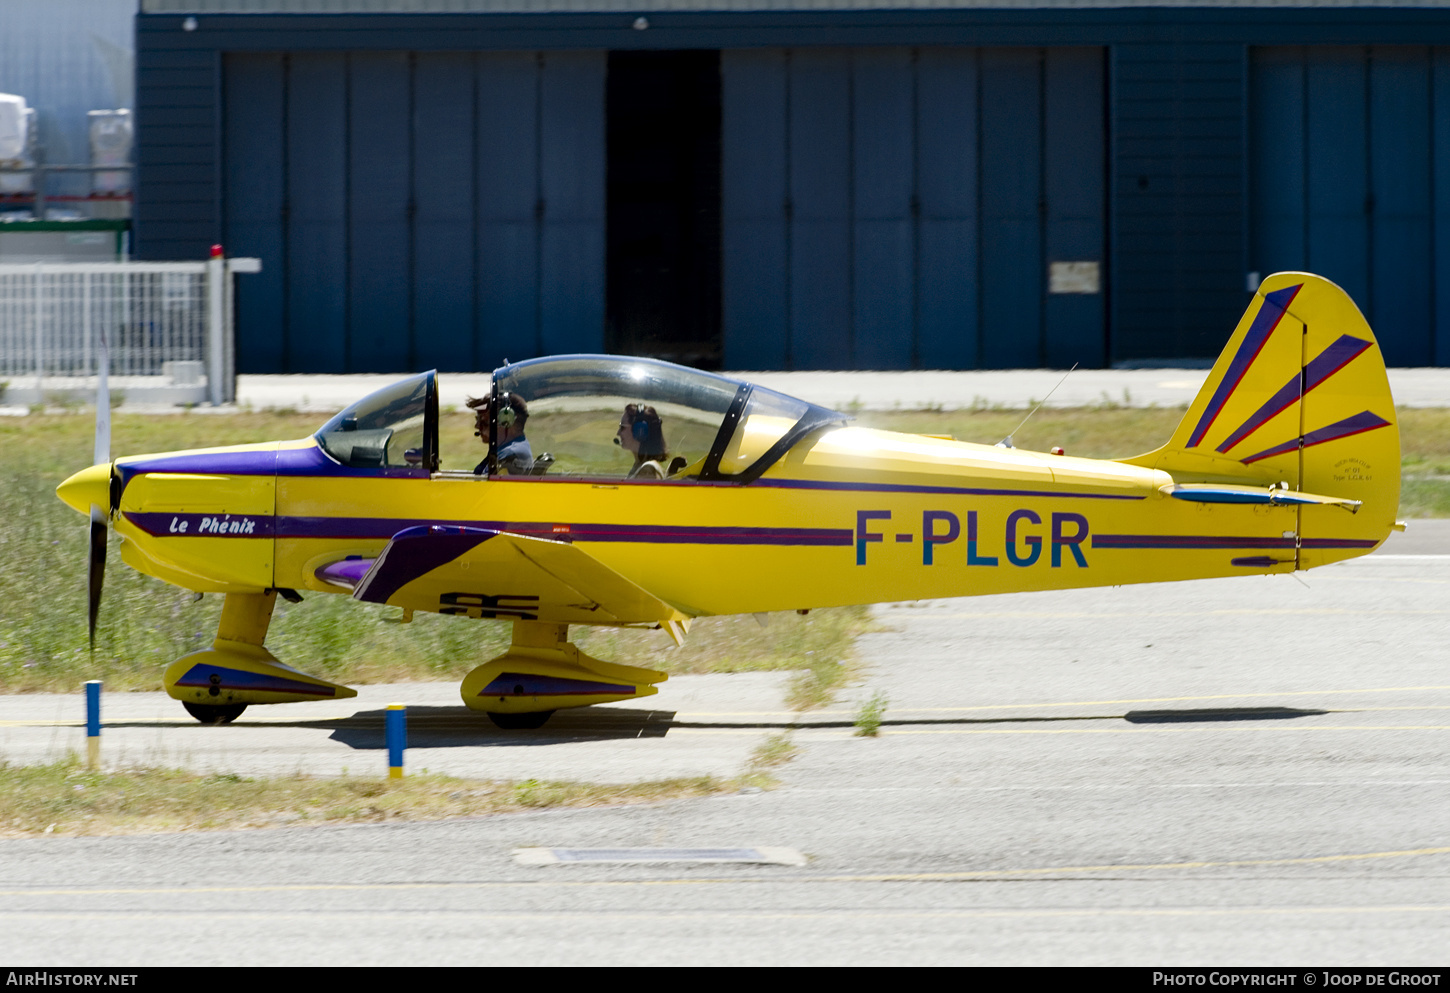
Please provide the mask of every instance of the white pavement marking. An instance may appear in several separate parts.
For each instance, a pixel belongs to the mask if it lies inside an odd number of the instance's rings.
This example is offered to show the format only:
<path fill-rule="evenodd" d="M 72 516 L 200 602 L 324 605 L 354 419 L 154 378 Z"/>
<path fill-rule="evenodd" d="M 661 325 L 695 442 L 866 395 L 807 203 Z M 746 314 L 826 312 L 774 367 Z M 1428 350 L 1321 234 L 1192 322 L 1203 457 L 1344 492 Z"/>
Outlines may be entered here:
<path fill-rule="evenodd" d="M 974 407 L 1027 408 L 1048 394 L 1063 376 L 1061 370 L 1029 370 L 800 372 L 728 372 L 724 375 L 752 382 L 832 408 L 847 410 L 969 409 Z M 1114 406 L 1140 407 L 1188 405 L 1207 377 L 1207 369 L 1092 369 L 1074 371 L 1051 396 L 1051 407 Z M 375 375 L 241 375 L 237 382 L 237 406 L 217 409 L 288 409 L 329 414 L 410 373 Z M 1399 407 L 1450 407 L 1450 369 L 1434 368 L 1400 369 L 1389 369 L 1390 388 Z M 483 373 L 440 373 L 440 405 L 460 409 L 468 397 L 485 395 L 490 388 L 491 375 Z M 175 407 L 128 405 L 123 410 L 164 412 L 180 409 Z M 27 414 L 26 407 L 0 408 L 0 413 Z"/>
<path fill-rule="evenodd" d="M 682 863 L 707 864 L 729 863 L 744 864 L 771 864 L 800 866 L 806 864 L 806 858 L 796 849 L 779 847 L 742 848 L 520 848 L 513 851 L 517 864 L 534 866 L 557 864 L 659 864 Z"/>

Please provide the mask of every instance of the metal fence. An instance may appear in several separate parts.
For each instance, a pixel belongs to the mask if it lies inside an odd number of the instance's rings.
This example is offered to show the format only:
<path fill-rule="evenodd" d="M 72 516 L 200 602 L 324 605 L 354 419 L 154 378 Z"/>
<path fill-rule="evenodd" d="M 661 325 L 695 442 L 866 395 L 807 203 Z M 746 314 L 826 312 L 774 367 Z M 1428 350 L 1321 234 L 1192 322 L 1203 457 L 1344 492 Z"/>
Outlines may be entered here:
<path fill-rule="evenodd" d="M 42 403 L 88 396 L 95 388 L 103 341 L 108 351 L 111 388 L 132 401 L 170 403 L 224 403 L 235 399 L 232 274 L 260 271 L 260 260 L 216 258 L 207 262 L 71 263 L 0 264 L 0 382 L 6 385 L 1 403 Z"/>

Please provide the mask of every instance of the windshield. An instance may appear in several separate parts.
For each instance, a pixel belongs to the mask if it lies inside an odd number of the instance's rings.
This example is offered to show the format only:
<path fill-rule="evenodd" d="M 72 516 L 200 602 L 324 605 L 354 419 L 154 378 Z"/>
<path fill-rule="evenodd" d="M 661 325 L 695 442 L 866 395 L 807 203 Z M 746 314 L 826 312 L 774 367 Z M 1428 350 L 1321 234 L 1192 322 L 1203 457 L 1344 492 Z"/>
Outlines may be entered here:
<path fill-rule="evenodd" d="M 493 471 L 514 474 L 674 480 L 753 479 L 773 463 L 789 444 L 802 437 L 802 424 L 842 423 L 846 417 L 747 383 L 661 361 L 613 356 L 569 356 L 520 362 L 495 372 L 494 397 L 522 401 L 527 412 L 523 435 L 533 464 L 521 471 L 517 461 L 495 466 Z"/>
<path fill-rule="evenodd" d="M 779 442 L 790 434 L 795 427 L 810 410 L 811 404 L 758 387 L 752 391 L 743 408 L 738 424 L 732 433 L 719 461 L 719 471 L 726 475 L 737 475 L 747 470 L 769 452 Z"/>
<path fill-rule="evenodd" d="M 326 423 L 314 436 L 323 450 L 343 465 L 358 468 L 392 468 L 413 469 L 425 473 L 437 465 L 436 425 L 437 419 L 436 373 L 431 371 L 401 381 L 379 390 L 350 405 Z"/>

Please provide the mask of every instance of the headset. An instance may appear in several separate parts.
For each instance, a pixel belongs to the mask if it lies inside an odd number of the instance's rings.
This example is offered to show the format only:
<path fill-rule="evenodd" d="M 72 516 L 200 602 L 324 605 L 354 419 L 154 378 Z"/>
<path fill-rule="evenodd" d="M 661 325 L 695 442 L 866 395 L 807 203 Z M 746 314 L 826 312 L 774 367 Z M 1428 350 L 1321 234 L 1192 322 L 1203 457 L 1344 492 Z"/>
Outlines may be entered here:
<path fill-rule="evenodd" d="M 515 424 L 518 418 L 517 413 L 507 398 L 513 394 L 505 393 L 504 396 L 503 405 L 499 408 L 496 416 L 498 425 L 507 428 Z"/>

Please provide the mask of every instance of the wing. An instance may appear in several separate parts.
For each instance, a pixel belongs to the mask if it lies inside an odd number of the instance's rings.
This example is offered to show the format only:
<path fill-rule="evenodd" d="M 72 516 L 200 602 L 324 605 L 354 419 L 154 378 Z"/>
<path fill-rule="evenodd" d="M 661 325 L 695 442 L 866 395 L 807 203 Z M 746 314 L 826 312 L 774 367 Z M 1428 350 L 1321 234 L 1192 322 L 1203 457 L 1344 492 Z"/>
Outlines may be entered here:
<path fill-rule="evenodd" d="M 570 624 L 665 624 L 689 620 L 687 616 L 572 544 L 484 529 L 450 526 L 419 526 L 398 532 L 376 560 L 335 563 L 319 571 L 320 578 L 342 585 L 361 572 L 352 593 L 355 599 L 405 608 L 490 618 L 508 618 Z"/>

